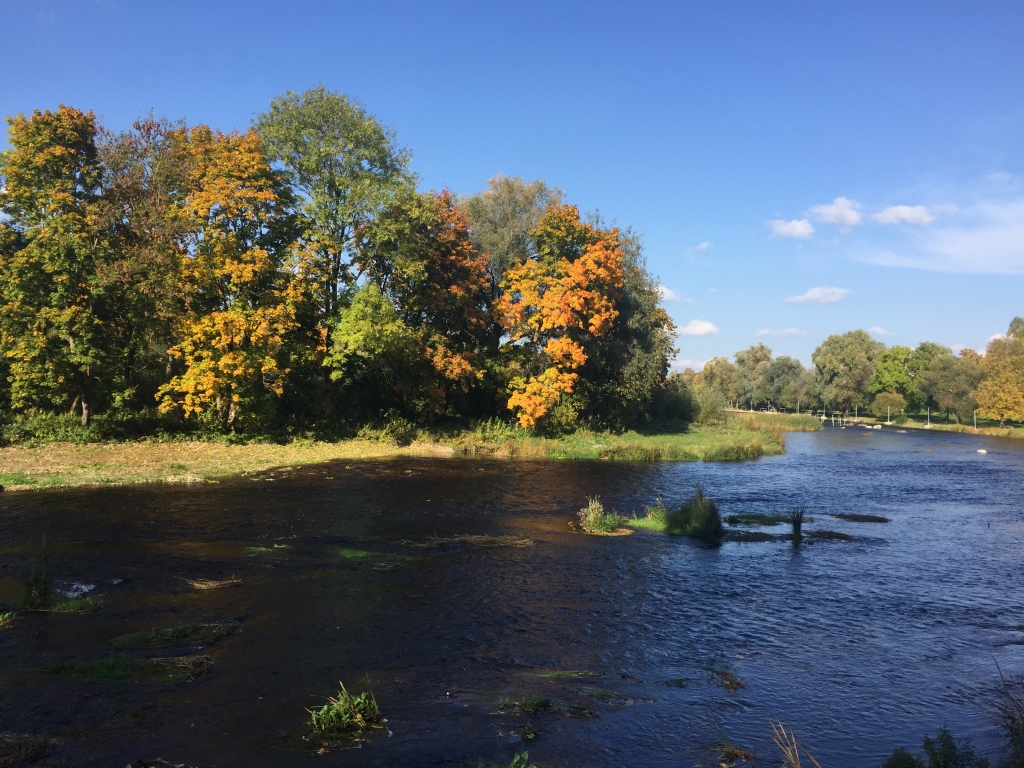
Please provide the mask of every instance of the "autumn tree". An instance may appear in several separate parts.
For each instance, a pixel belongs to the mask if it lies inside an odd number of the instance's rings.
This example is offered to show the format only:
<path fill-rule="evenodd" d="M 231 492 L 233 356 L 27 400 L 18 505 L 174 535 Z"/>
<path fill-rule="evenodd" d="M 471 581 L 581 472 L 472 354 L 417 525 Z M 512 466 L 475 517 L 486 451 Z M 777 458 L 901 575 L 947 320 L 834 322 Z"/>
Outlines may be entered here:
<path fill-rule="evenodd" d="M 440 416 L 466 416 L 467 407 L 457 404 L 484 379 L 489 340 L 488 327 L 489 284 L 486 260 L 471 243 L 467 220 L 450 191 L 431 194 L 408 194 L 359 232 L 358 267 L 366 282 L 341 313 L 333 332 L 333 343 L 326 362 L 351 395 L 361 402 L 364 415 L 376 416 L 389 408 L 422 421 Z"/>
<path fill-rule="evenodd" d="M 818 394 L 826 404 L 847 414 L 857 405 L 863 406 L 868 403 L 870 380 L 876 369 L 875 362 L 884 350 L 884 345 L 874 340 L 864 330 L 854 330 L 841 335 L 831 335 L 811 353 L 815 368 Z"/>
<path fill-rule="evenodd" d="M 996 337 L 990 341 L 983 359 L 983 367 L 986 377 L 979 385 L 975 394 L 979 414 L 986 418 L 997 419 L 1003 427 L 1007 420 L 1024 421 L 1024 322 L 1015 317 L 1005 337 Z"/>
<path fill-rule="evenodd" d="M 8 118 L 10 149 L 0 154 L 0 322 L 0 346 L 7 361 L 11 405 L 15 408 L 62 407 L 80 411 L 82 425 L 88 425 L 107 374 L 109 331 L 108 314 L 98 273 L 107 250 L 108 235 L 97 206 L 103 177 L 96 149 L 96 123 L 94 115 L 61 105 L 57 111 L 35 111 L 32 116 Z"/>
<path fill-rule="evenodd" d="M 294 235 L 290 195 L 268 163 L 256 132 L 223 134 L 200 125 L 188 132 L 188 195 L 179 213 L 190 221 L 187 248 L 182 267 L 184 307 L 177 332 L 180 341 L 167 352 L 182 362 L 185 370 L 159 389 L 162 411 L 181 409 L 184 416 L 199 415 L 213 420 L 224 432 L 237 428 L 239 419 L 253 420 L 282 394 L 288 369 L 283 363 L 288 335 L 295 328 L 293 284 L 286 263 Z"/>
<path fill-rule="evenodd" d="M 623 255 L 622 239 L 617 229 L 604 229 L 582 221 L 575 206 L 555 205 L 550 207 L 532 233 L 536 255 L 506 271 L 501 286 L 503 291 L 496 308 L 509 339 L 505 347 L 512 371 L 508 407 L 514 411 L 521 425 L 531 427 L 572 394 L 579 378 L 578 370 L 588 361 L 585 344 L 588 337 L 601 337 L 611 329 L 618 314 L 616 306 L 623 284 Z M 566 399 L 563 420 L 570 423 L 578 410 L 578 404 Z"/>
<path fill-rule="evenodd" d="M 177 324 L 184 307 L 181 271 L 190 217 L 182 214 L 188 193 L 188 136 L 183 124 L 148 118 L 135 122 L 131 130 L 117 133 L 102 130 L 98 144 L 100 158 L 105 169 L 101 210 L 111 233 L 109 257 L 98 274 L 110 307 L 113 335 L 109 351 L 114 407 L 152 408 L 156 391 L 171 379 L 173 357 L 166 352 L 174 344 Z"/>

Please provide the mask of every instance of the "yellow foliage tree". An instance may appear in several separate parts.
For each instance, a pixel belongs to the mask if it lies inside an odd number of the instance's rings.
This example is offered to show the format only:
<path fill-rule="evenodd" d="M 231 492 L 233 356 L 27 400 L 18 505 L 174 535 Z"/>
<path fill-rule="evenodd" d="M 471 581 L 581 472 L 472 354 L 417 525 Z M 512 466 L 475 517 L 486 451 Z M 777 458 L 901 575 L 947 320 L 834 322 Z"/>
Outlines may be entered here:
<path fill-rule="evenodd" d="M 979 384 L 975 397 L 978 404 L 978 413 L 986 418 L 998 419 L 1001 426 L 1008 420 L 1024 421 L 1024 335 L 1012 333 L 1015 327 L 1011 324 L 1011 332 L 1004 338 L 995 338 L 989 344 L 982 362 L 987 378 Z"/>
<path fill-rule="evenodd" d="M 285 266 L 292 240 L 293 217 L 288 193 L 269 166 L 256 132 L 223 134 L 201 125 L 188 132 L 190 193 L 180 213 L 191 221 L 182 272 L 186 311 L 178 327 L 180 341 L 168 351 L 183 362 L 185 370 L 159 389 L 160 410 L 182 409 L 184 415 L 210 414 L 225 432 L 235 428 L 240 414 L 254 416 L 264 402 L 282 394 L 288 370 L 284 360 L 287 336 L 295 327 L 296 285 Z"/>
<path fill-rule="evenodd" d="M 577 371 L 587 360 L 584 345 L 587 336 L 600 337 L 610 329 L 618 314 L 615 305 L 623 284 L 623 250 L 619 230 L 603 229 L 581 221 L 577 206 L 551 205 L 531 235 L 536 243 L 536 255 L 507 270 L 502 283 L 503 293 L 495 308 L 508 337 L 507 349 L 521 352 L 520 374 L 512 377 L 508 404 L 523 427 L 533 427 L 564 396 L 572 393 L 578 379 Z"/>

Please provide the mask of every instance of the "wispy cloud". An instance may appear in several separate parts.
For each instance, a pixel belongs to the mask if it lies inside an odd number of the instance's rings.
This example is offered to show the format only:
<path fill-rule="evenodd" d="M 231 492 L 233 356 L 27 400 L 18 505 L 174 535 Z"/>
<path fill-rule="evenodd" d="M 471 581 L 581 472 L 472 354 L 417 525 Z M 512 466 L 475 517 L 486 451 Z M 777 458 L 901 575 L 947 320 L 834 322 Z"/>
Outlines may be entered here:
<path fill-rule="evenodd" d="M 687 358 L 688 359 L 674 360 L 670 367 L 674 371 L 682 371 L 689 368 L 695 371 L 701 371 L 706 361 L 700 360 L 695 360 Z"/>
<path fill-rule="evenodd" d="M 862 207 L 859 202 L 843 197 L 838 197 L 831 203 L 812 206 L 808 212 L 810 216 L 820 221 L 846 228 L 855 226 L 861 223 L 862 217 L 859 211 Z"/>
<path fill-rule="evenodd" d="M 719 328 L 711 322 L 705 320 L 693 319 L 684 326 L 678 329 L 677 333 L 682 336 L 705 336 L 719 333 Z"/>
<path fill-rule="evenodd" d="M 949 272 L 991 274 L 1024 274 L 1024 198 L 1006 200 L 985 200 L 961 211 L 960 222 L 957 226 L 934 226 L 916 233 L 903 247 L 869 251 L 858 255 L 861 260 L 882 265 L 908 267 Z"/>
<path fill-rule="evenodd" d="M 712 243 L 709 241 L 703 241 L 696 246 L 696 250 L 704 252 L 712 248 Z"/>
<path fill-rule="evenodd" d="M 925 226 L 934 222 L 935 216 L 929 212 L 925 206 L 917 205 L 918 206 L 897 205 L 888 207 L 871 216 L 878 223 L 891 225 L 907 223 L 919 226 Z"/>
<path fill-rule="evenodd" d="M 805 239 L 810 238 L 814 231 L 814 227 L 807 219 L 787 220 L 776 219 L 767 222 L 771 229 L 772 235 L 776 237 L 795 239 Z"/>
<path fill-rule="evenodd" d="M 879 326 L 875 326 L 868 328 L 869 333 L 873 334 L 877 336 L 890 336 L 895 335 L 885 329 Z"/>
<path fill-rule="evenodd" d="M 832 304 L 841 300 L 851 292 L 847 289 L 832 287 L 813 287 L 803 294 L 786 298 L 784 302 L 797 303 Z"/>
<path fill-rule="evenodd" d="M 766 329 L 760 329 L 756 332 L 758 336 L 771 336 L 788 338 L 789 337 L 797 337 L 808 336 L 807 332 L 794 327 L 776 330 Z"/>

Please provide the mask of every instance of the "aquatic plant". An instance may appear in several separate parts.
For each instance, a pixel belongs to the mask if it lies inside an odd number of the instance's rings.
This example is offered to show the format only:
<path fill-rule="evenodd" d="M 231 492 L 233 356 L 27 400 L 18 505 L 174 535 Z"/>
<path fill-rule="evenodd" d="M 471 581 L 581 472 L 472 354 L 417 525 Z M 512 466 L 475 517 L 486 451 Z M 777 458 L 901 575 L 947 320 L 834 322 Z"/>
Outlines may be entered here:
<path fill-rule="evenodd" d="M 380 710 L 374 696 L 369 692 L 363 692 L 357 695 L 351 695 L 340 681 L 338 697 L 329 697 L 327 704 L 316 710 L 306 710 L 310 713 L 309 726 L 311 731 L 318 736 L 343 735 L 359 735 L 363 730 L 376 724 L 381 720 Z"/>
<path fill-rule="evenodd" d="M 24 593 L 21 606 L 27 610 L 44 610 L 50 606 L 51 588 L 50 557 L 46 547 L 46 542 L 44 537 L 42 551 L 39 559 L 27 577 L 24 581 Z"/>
<path fill-rule="evenodd" d="M 97 598 L 81 597 L 67 598 L 59 600 L 53 604 L 50 610 L 56 613 L 86 613 L 99 607 L 101 603 Z"/>
<path fill-rule="evenodd" d="M 886 523 L 891 521 L 883 516 L 867 514 L 853 513 L 836 513 L 831 516 L 850 522 L 867 523 Z"/>
<path fill-rule="evenodd" d="M 825 529 L 819 529 L 815 530 L 811 530 L 806 533 L 806 537 L 823 540 L 844 541 L 852 541 L 853 537 L 846 533 Z"/>
<path fill-rule="evenodd" d="M 588 497 L 588 505 L 578 511 L 579 523 L 581 530 L 587 533 L 611 533 L 626 522 L 623 517 L 615 513 L 606 513 L 598 496 Z"/>
<path fill-rule="evenodd" d="M 1003 733 L 1006 742 L 1002 762 L 998 765 L 1010 768 L 1021 768 L 1024 764 L 1024 675 L 1007 678 L 998 666 L 1002 690 L 993 695 L 985 695 L 975 694 L 972 698 L 992 715 Z"/>
<path fill-rule="evenodd" d="M 724 519 L 728 524 L 733 525 L 766 526 L 789 522 L 790 520 L 789 515 L 754 513 L 739 513 L 726 516 Z"/>
<path fill-rule="evenodd" d="M 242 581 L 234 577 L 223 580 L 191 579 L 178 577 L 196 589 L 205 590 L 221 588 L 231 586 L 240 585 Z"/>
<path fill-rule="evenodd" d="M 630 519 L 623 521 L 630 526 L 658 531 L 674 535 L 684 535 L 700 539 L 706 543 L 715 544 L 720 542 L 724 534 L 724 530 L 720 514 L 714 502 L 705 496 L 702 487 L 698 484 L 692 497 L 677 509 L 671 510 L 658 498 L 654 505 L 645 507 L 647 517 Z"/>
<path fill-rule="evenodd" d="M 926 759 L 913 754 L 902 748 L 895 750 L 882 766 L 882 768 L 988 768 L 989 764 L 988 760 L 976 755 L 972 747 L 969 739 L 956 740 L 947 728 L 942 727 L 935 738 L 925 737 L 923 747 Z M 1010 763 L 1007 768 L 1016 768 L 1020 763 Z"/>
<path fill-rule="evenodd" d="M 46 738 L 28 734 L 0 733 L 0 766 L 6 767 L 27 764 L 38 760 L 44 756 L 51 744 L 60 744 L 59 740 Z"/>
<path fill-rule="evenodd" d="M 786 727 L 780 720 L 776 723 L 769 718 L 769 723 L 772 729 L 772 740 L 783 754 L 783 768 L 801 768 L 801 752 L 815 768 L 821 768 L 821 766 L 811 754 L 797 742 L 792 728 L 787 732 Z"/>
<path fill-rule="evenodd" d="M 0 613 L 0 628 L 4 628 L 13 625 L 15 617 L 15 613 L 11 612 L 7 612 L 3 613 Z"/>
<path fill-rule="evenodd" d="M 792 541 L 794 545 L 800 544 L 802 540 L 802 527 L 806 511 L 802 508 L 795 508 L 789 512 L 788 519 L 792 527 Z"/>
<path fill-rule="evenodd" d="M 530 714 L 537 714 L 551 711 L 554 705 L 550 699 L 543 697 L 530 697 L 524 699 L 519 702 L 518 706 L 521 711 Z"/>
<path fill-rule="evenodd" d="M 524 752 L 515 755 L 510 763 L 507 764 L 507 768 L 537 768 L 537 766 L 529 763 L 529 752 Z M 482 762 L 478 762 L 478 768 L 506 768 L 506 766 L 500 766 L 494 763 L 488 765 Z"/>
<path fill-rule="evenodd" d="M 222 623 L 198 624 L 194 625 L 182 624 L 167 628 L 154 628 L 141 632 L 124 635 L 113 639 L 112 644 L 116 647 L 130 648 L 135 647 L 158 647 L 187 643 L 207 646 L 238 630 L 240 626 L 237 622 L 225 622 Z"/>
<path fill-rule="evenodd" d="M 75 661 L 63 662 L 48 667 L 45 671 L 54 674 L 73 676 L 90 683 L 118 683 L 129 682 L 141 679 L 161 679 L 165 682 L 174 683 L 187 682 L 207 674 L 213 666 L 213 659 L 209 656 L 189 656 L 147 659 L 143 660 L 121 653 L 115 653 L 105 659 L 82 662 Z"/>

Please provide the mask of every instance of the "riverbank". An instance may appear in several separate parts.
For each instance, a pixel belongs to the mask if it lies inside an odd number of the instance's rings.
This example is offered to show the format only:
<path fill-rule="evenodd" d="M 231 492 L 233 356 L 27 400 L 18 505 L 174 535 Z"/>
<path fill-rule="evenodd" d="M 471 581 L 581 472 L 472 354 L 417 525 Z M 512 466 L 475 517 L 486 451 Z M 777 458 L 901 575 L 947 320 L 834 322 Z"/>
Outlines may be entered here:
<path fill-rule="evenodd" d="M 880 419 L 862 416 L 855 420 L 851 419 L 848 423 L 873 425 L 880 424 L 888 428 L 951 432 L 967 434 L 1024 439 L 1024 427 L 1016 426 L 1001 427 L 990 425 L 983 425 L 975 429 L 972 425 L 940 422 L 933 418 L 929 424 L 925 417 L 912 416 L 900 425 L 895 422 L 887 423 L 885 419 Z"/>
<path fill-rule="evenodd" d="M 731 414 L 725 426 L 695 427 L 680 433 L 652 435 L 579 432 L 559 439 L 521 436 L 495 438 L 484 432 L 465 432 L 399 445 L 393 441 L 362 439 L 328 442 L 298 441 L 286 444 L 264 443 L 231 444 L 219 442 L 167 442 L 151 441 L 83 444 L 57 443 L 33 447 L 13 446 L 0 449 L 0 485 L 10 491 L 48 488 L 146 483 L 202 483 L 229 477 L 340 460 L 376 459 L 397 456 L 489 456 L 499 458 L 538 458 L 559 460 L 696 461 L 731 461 L 781 454 L 784 450 L 783 431 L 804 431 L 820 427 L 812 417 L 758 414 Z"/>

